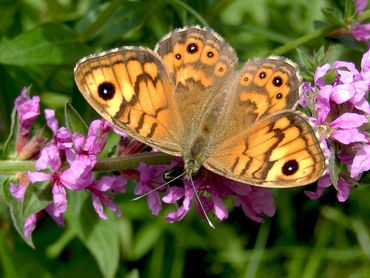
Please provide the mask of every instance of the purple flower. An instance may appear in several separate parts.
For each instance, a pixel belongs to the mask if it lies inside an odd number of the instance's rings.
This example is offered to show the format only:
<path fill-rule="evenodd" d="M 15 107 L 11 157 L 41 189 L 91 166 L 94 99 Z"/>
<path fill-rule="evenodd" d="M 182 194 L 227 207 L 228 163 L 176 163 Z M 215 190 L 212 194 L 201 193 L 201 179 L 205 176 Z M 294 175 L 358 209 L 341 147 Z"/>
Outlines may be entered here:
<path fill-rule="evenodd" d="M 49 145 L 41 151 L 41 157 L 36 161 L 36 170 L 43 170 L 48 168 L 53 172 L 29 172 L 28 177 L 31 183 L 47 181 L 51 182 L 53 202 L 50 208 L 52 215 L 58 218 L 64 213 L 67 207 L 67 203 L 66 188 L 72 190 L 81 190 L 86 188 L 92 181 L 92 177 L 91 173 L 87 173 L 85 177 L 84 172 L 81 173 L 81 169 L 77 168 L 62 171 L 62 162 L 60 158 L 60 154 L 56 145 Z"/>
<path fill-rule="evenodd" d="M 326 145 L 337 144 L 339 149 L 337 156 L 342 163 L 346 164 L 352 179 L 357 179 L 363 171 L 367 171 L 370 167 L 366 161 L 367 152 L 370 140 L 370 134 L 362 129 L 362 125 L 368 123 L 370 108 L 367 97 L 370 86 L 370 50 L 362 56 L 361 71 L 358 71 L 353 63 L 342 61 L 337 61 L 331 66 L 328 64 L 317 68 L 314 79 L 315 83 L 313 86 L 307 86 L 307 92 L 304 97 L 310 96 L 309 90 L 312 94 L 316 94 L 316 101 L 313 103 L 315 115 L 311 120 L 317 128 L 322 136 L 321 141 Z M 340 173 L 337 186 L 337 199 L 342 202 L 347 199 L 351 188 L 345 174 Z M 305 192 L 311 198 L 318 198 L 322 193 L 324 189 L 332 184 L 332 179 L 330 175 L 326 175 L 318 181 L 318 188 L 316 192 Z M 330 83 L 325 82 L 324 78 L 329 71 L 335 74 L 335 79 Z M 328 147 L 326 147 L 326 154 L 331 155 Z"/>
<path fill-rule="evenodd" d="M 362 125 L 368 123 L 370 108 L 367 98 L 370 86 L 370 50 L 363 55 L 361 63 L 361 70 L 359 71 L 353 63 L 342 61 L 337 61 L 331 66 L 327 64 L 317 68 L 314 78 L 315 84 L 311 86 L 306 85 L 306 89 L 305 98 L 311 97 L 316 94 L 316 99 L 313 103 L 315 117 L 311 119 L 321 135 L 321 140 L 326 148 L 325 150 L 329 158 L 331 154 L 327 146 L 333 144 L 337 144 L 339 149 L 337 156 L 342 163 L 346 164 L 349 172 L 352 179 L 356 179 L 360 176 L 362 172 L 367 171 L 370 167 L 366 161 L 368 154 L 368 150 L 370 134 L 362 129 Z M 345 201 L 348 197 L 351 188 L 345 174 L 340 173 L 337 186 L 337 197 L 340 202 Z M 324 189 L 332 184 L 332 177 L 328 174 L 319 179 L 318 184 L 317 192 L 305 192 L 309 197 L 314 199 L 320 197 Z M 335 79 L 330 83 L 325 82 L 325 77 L 330 71 L 335 74 Z"/>
<path fill-rule="evenodd" d="M 236 206 L 241 206 L 244 212 L 248 217 L 257 222 L 264 222 L 262 217 L 264 214 L 270 216 L 270 217 L 274 215 L 276 210 L 273 199 L 272 193 L 270 189 L 246 185 L 238 182 L 229 181 L 226 185 L 233 190 L 236 197 L 233 204 Z"/>
<path fill-rule="evenodd" d="M 163 184 L 164 182 L 163 177 L 165 172 L 173 168 L 172 164 L 164 165 L 147 165 L 144 163 L 140 163 L 138 170 L 140 174 L 140 178 L 135 189 L 135 195 L 142 195 Z M 162 208 L 162 205 L 160 195 L 158 191 L 150 193 L 147 197 L 148 207 L 149 207 L 153 215 L 158 215 Z"/>
<path fill-rule="evenodd" d="M 269 216 L 273 216 L 275 212 L 275 207 L 272 196 L 271 190 L 264 188 L 256 187 L 233 181 L 221 176 L 208 172 L 204 176 L 195 180 L 194 185 L 201 200 L 206 212 L 213 211 L 219 220 L 225 220 L 228 216 L 228 211 L 226 206 L 222 201 L 229 197 L 234 197 L 234 206 L 241 206 L 246 216 L 257 222 L 262 222 L 264 213 Z M 166 216 L 166 220 L 172 223 L 182 220 L 189 211 L 195 195 L 191 182 L 185 178 L 183 181 L 184 187 L 172 186 L 168 189 L 166 195 L 162 198 L 163 202 L 171 204 L 177 203 L 181 201 L 181 205 Z M 203 216 L 203 212 L 198 204 L 197 209 L 198 213 Z M 205 197 L 206 194 L 211 197 Z"/>
<path fill-rule="evenodd" d="M 359 13 L 363 12 L 367 5 L 368 0 L 356 0 L 355 7 L 356 5 L 356 12 Z"/>
<path fill-rule="evenodd" d="M 362 173 L 370 170 L 370 145 L 369 143 L 367 144 L 362 146 L 356 153 L 350 166 L 350 171 L 352 179 L 353 178 L 358 178 L 358 176 Z"/>
<path fill-rule="evenodd" d="M 38 219 L 38 214 L 36 213 L 31 215 L 27 218 L 26 219 L 24 223 L 24 236 L 27 238 L 31 237 L 33 231 L 35 230 L 37 221 Z"/>
<path fill-rule="evenodd" d="M 370 37 L 370 24 L 368 23 L 364 24 L 360 22 L 359 22 L 354 23 L 349 25 L 350 34 L 354 39 L 360 41 L 364 41 L 369 47 L 370 45 L 370 41 L 369 43 Z M 363 12 L 367 5 L 368 0 L 357 0 L 355 4 L 356 4 L 356 13 L 359 14 Z"/>
<path fill-rule="evenodd" d="M 73 134 L 72 139 L 74 148 L 70 148 L 66 150 L 66 157 L 68 162 L 72 168 L 79 167 L 83 167 L 86 172 L 92 170 L 96 163 L 97 159 L 97 154 L 101 152 L 105 145 L 110 127 L 106 121 L 102 120 L 94 120 L 90 125 L 88 132 L 87 137 L 85 137 L 79 134 Z"/>
<path fill-rule="evenodd" d="M 70 132 L 67 128 L 63 127 L 59 128 L 58 120 L 56 119 L 55 115 L 55 111 L 51 109 L 45 109 L 45 117 L 47 122 L 47 126 L 52 130 L 53 134 L 53 143 L 57 146 L 58 150 L 64 150 L 72 148 L 72 137 Z"/>
<path fill-rule="evenodd" d="M 121 216 L 121 210 L 117 206 L 108 196 L 103 193 L 108 192 L 112 193 L 117 192 L 122 193 L 126 191 L 125 186 L 127 184 L 127 180 L 125 177 L 121 176 L 114 177 L 110 176 L 105 176 L 100 179 L 94 182 L 86 188 L 91 192 L 93 206 L 98 216 L 106 221 L 107 217 L 103 211 L 103 205 L 107 206 L 111 210 L 116 213 L 117 216 Z"/>
<path fill-rule="evenodd" d="M 27 96 L 29 88 L 24 87 L 21 92 L 21 95 L 16 98 L 15 103 L 15 107 L 17 111 L 17 115 L 19 119 L 20 127 L 20 135 L 24 136 L 28 135 L 36 118 L 39 116 L 40 112 L 40 106 L 39 108 L 40 99 L 38 96 L 34 96 L 31 98 Z"/>
<path fill-rule="evenodd" d="M 318 199 L 323 193 L 325 189 L 331 185 L 332 185 L 332 179 L 329 174 L 327 174 L 320 178 L 318 182 L 318 186 L 316 192 L 309 191 L 305 190 L 305 194 L 312 199 Z M 338 182 L 337 194 L 337 198 L 339 202 L 343 202 L 347 200 L 349 196 L 351 187 L 349 183 L 345 181 L 342 177 L 339 177 Z"/>
<path fill-rule="evenodd" d="M 173 189 L 171 187 L 167 195 L 163 197 L 163 201 L 167 203 L 175 203 L 181 199 L 182 199 L 182 204 L 176 209 L 168 214 L 165 218 L 168 222 L 172 223 L 177 222 L 182 220 L 189 211 L 191 206 L 194 195 L 194 190 L 189 180 L 184 180 L 184 188 L 179 188 L 177 187 Z"/>

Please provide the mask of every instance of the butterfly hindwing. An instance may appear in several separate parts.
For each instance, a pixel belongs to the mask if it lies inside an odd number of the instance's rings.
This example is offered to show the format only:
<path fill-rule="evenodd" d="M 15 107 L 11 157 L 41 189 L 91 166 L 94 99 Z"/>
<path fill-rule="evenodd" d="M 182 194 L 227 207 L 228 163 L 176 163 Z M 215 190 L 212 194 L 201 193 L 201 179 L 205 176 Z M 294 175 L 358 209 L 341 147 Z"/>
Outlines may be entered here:
<path fill-rule="evenodd" d="M 242 182 L 260 186 L 275 187 L 289 187 L 307 184 L 316 180 L 322 175 L 326 168 L 325 163 L 325 157 L 322 152 L 318 141 L 312 128 L 305 118 L 300 113 L 291 111 L 284 111 L 267 117 L 260 122 L 254 125 L 243 133 L 237 136 L 227 139 L 223 143 L 213 150 L 208 159 L 204 164 L 205 167 L 212 171 L 235 180 Z"/>

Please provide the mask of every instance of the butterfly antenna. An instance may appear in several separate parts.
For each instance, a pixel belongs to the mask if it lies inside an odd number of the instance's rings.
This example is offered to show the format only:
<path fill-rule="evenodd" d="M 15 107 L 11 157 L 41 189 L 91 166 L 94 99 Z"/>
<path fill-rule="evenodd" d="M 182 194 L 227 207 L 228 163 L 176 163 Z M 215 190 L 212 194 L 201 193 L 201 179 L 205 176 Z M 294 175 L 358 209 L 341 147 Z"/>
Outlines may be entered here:
<path fill-rule="evenodd" d="M 132 201 L 136 201 L 142 198 L 147 196 L 152 193 L 162 188 L 179 178 L 185 175 L 187 173 L 185 172 L 179 175 L 167 182 L 151 190 L 150 191 L 143 194 L 133 199 L 132 200 Z"/>
<path fill-rule="evenodd" d="M 210 227 L 213 227 L 211 228 L 215 229 L 215 227 L 208 217 L 206 211 L 200 198 L 195 187 L 194 183 L 192 178 L 190 176 L 190 180 L 194 191 L 197 199 L 200 205 L 202 211 Z"/>

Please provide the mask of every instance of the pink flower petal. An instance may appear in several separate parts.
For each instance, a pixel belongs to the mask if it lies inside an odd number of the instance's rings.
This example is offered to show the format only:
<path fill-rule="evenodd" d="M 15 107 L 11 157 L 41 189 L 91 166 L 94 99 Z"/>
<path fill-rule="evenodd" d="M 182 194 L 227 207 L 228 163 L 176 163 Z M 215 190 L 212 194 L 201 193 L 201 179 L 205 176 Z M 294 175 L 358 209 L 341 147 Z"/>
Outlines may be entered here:
<path fill-rule="evenodd" d="M 32 234 L 36 227 L 37 219 L 38 218 L 36 213 L 31 215 L 24 221 L 24 235 L 26 238 L 30 238 Z"/>
<path fill-rule="evenodd" d="M 31 183 L 41 182 L 50 180 L 51 182 L 52 178 L 52 174 L 43 172 L 28 172 L 27 175 L 28 178 Z"/>
<path fill-rule="evenodd" d="M 17 199 L 20 200 L 22 200 L 24 197 L 25 192 L 27 188 L 27 187 L 20 184 L 16 184 L 10 183 L 9 185 L 9 189 L 12 196 Z"/>
<path fill-rule="evenodd" d="M 334 87 L 333 86 L 331 97 L 330 95 L 330 99 L 334 101 L 335 103 L 340 104 L 344 103 L 352 98 L 356 93 L 356 89 L 353 84 L 344 84 L 342 85 L 338 85 Z"/>
<path fill-rule="evenodd" d="M 159 213 L 162 209 L 162 205 L 160 195 L 156 192 L 152 192 L 154 193 L 149 194 L 147 200 L 148 206 L 151 211 L 153 215 L 158 215 Z"/>
<path fill-rule="evenodd" d="M 106 215 L 104 213 L 104 208 L 99 197 L 97 195 L 93 194 L 92 195 L 92 203 L 94 208 L 96 212 L 100 218 L 106 220 L 108 219 Z"/>
<path fill-rule="evenodd" d="M 362 147 L 362 148 L 358 150 L 353 160 L 353 162 L 350 168 L 351 176 L 352 178 L 356 178 L 358 176 L 362 173 L 370 170 L 370 145 L 368 144 Z"/>
<path fill-rule="evenodd" d="M 364 11 L 367 5 L 368 0 L 356 0 L 355 3 L 356 7 L 355 9 L 357 13 L 360 13 Z"/>
<path fill-rule="evenodd" d="M 328 174 L 323 175 L 318 181 L 317 186 L 317 191 L 315 192 L 305 190 L 304 193 L 311 199 L 317 199 L 322 196 L 323 193 L 325 189 L 331 185 L 332 185 L 332 181 L 330 175 Z"/>
<path fill-rule="evenodd" d="M 330 64 L 327 63 L 322 66 L 317 68 L 315 73 L 314 78 L 315 84 L 319 85 L 320 86 L 324 86 L 325 84 L 323 78 L 327 73 L 330 68 L 331 68 Z"/>
<path fill-rule="evenodd" d="M 67 206 L 67 199 L 66 192 L 63 186 L 56 184 L 54 184 L 52 190 L 53 199 L 54 211 L 54 216 L 57 217 L 61 216 L 66 210 Z"/>
<path fill-rule="evenodd" d="M 330 123 L 329 127 L 332 128 L 339 128 L 343 129 L 350 128 L 354 128 L 359 127 L 364 124 L 368 122 L 368 120 L 366 116 L 355 113 L 345 113 L 340 116 Z"/>
<path fill-rule="evenodd" d="M 166 195 L 163 198 L 162 196 L 162 201 L 169 204 L 171 203 L 175 203 L 176 202 L 184 196 L 184 188 L 179 187 L 175 186 L 171 186 L 168 191 Z"/>
<path fill-rule="evenodd" d="M 349 129 L 340 129 L 336 130 L 331 133 L 331 137 L 344 144 L 347 145 L 351 143 L 362 142 L 367 142 L 365 135 L 359 132 L 357 128 L 351 128 Z"/>
<path fill-rule="evenodd" d="M 61 165 L 61 161 L 59 156 L 59 152 L 56 146 L 54 145 L 48 145 L 41 150 L 41 153 L 39 158 L 36 162 L 36 169 L 38 170 L 42 170 L 48 168 L 53 169 L 51 170 L 56 171 L 60 169 Z"/>
<path fill-rule="evenodd" d="M 44 110 L 46 121 L 48 126 L 55 134 L 58 129 L 58 125 L 59 127 L 58 121 L 55 116 L 55 111 L 51 109 L 46 109 Z"/>
<path fill-rule="evenodd" d="M 218 219 L 222 221 L 223 220 L 227 219 L 228 215 L 228 212 L 227 208 L 220 197 L 218 193 L 219 192 L 214 191 L 212 195 L 213 204 L 215 214 Z"/>
<path fill-rule="evenodd" d="M 343 202 L 347 200 L 349 196 L 351 187 L 345 180 L 340 177 L 338 181 L 338 185 L 337 198 L 339 202 Z"/>

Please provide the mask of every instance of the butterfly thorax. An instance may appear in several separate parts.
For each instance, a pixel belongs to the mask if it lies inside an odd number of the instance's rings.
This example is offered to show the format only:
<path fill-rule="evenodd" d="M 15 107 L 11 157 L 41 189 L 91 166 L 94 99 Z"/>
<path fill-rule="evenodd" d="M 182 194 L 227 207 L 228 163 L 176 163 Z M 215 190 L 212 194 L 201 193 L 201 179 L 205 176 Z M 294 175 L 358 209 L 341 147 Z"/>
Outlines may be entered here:
<path fill-rule="evenodd" d="M 206 152 L 207 140 L 207 136 L 202 135 L 198 135 L 195 139 L 188 147 L 189 148 L 184 148 L 183 158 L 184 158 L 185 165 L 185 169 L 187 177 L 190 177 L 197 172 L 202 165 L 203 161 L 205 160 L 207 156 Z"/>

